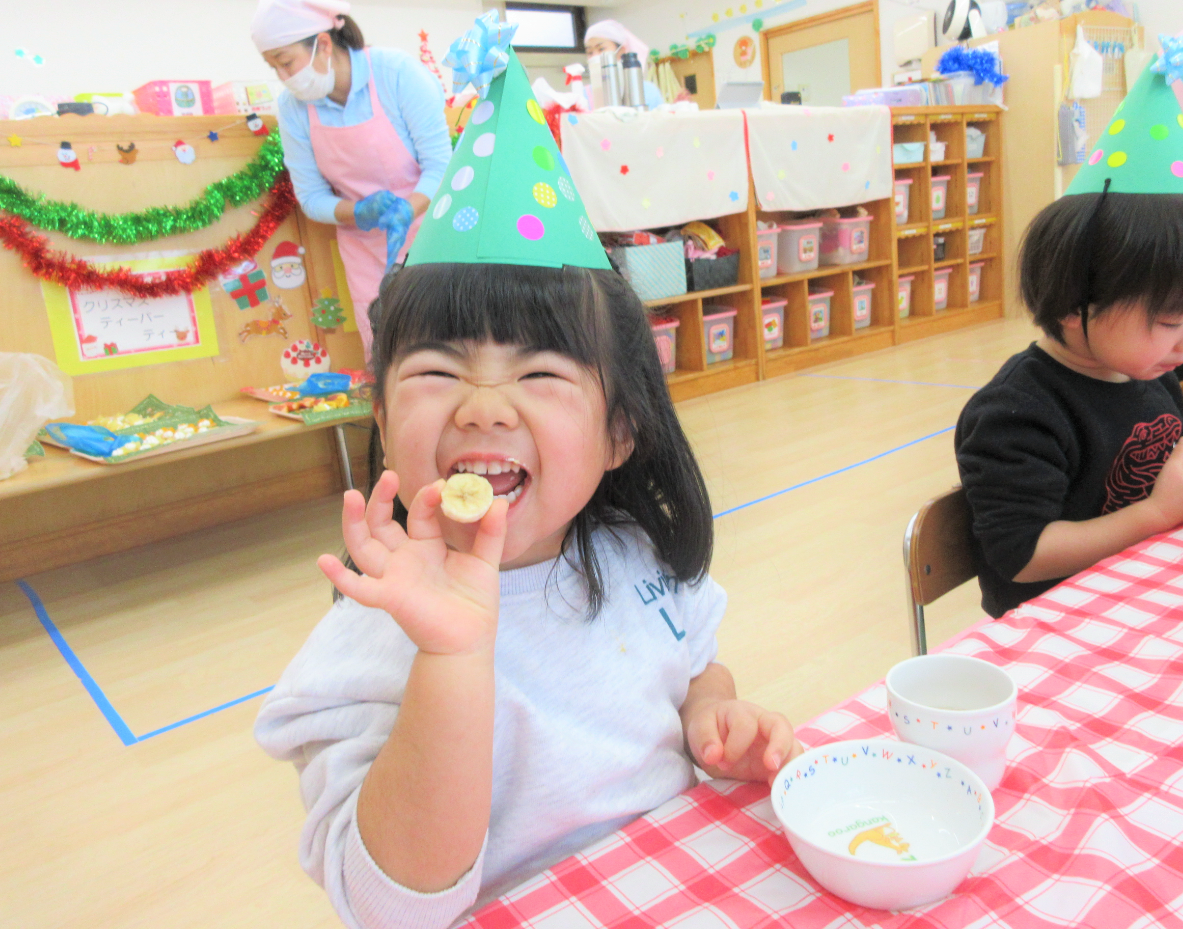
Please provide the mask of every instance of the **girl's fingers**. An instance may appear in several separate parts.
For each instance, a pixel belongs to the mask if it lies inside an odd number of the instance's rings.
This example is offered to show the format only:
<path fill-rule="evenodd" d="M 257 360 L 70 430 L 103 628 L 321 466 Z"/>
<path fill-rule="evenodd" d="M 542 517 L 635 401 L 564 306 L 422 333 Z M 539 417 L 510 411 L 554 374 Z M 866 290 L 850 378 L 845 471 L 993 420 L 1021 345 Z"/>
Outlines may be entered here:
<path fill-rule="evenodd" d="M 381 576 L 390 549 L 372 537 L 366 518 L 366 507 L 364 498 L 359 491 L 351 490 L 344 494 L 342 514 L 342 534 L 347 549 L 354 562 L 361 571 L 372 576 Z"/>
<path fill-rule="evenodd" d="M 366 519 L 371 535 L 393 551 L 407 536 L 393 518 L 393 504 L 399 488 L 399 479 L 395 472 L 387 470 L 381 475 L 372 492 L 366 510 Z"/>
<path fill-rule="evenodd" d="M 716 766 L 723 756 L 722 740 L 718 727 L 717 712 L 699 713 L 691 722 L 687 734 L 692 753 L 703 766 Z"/>
<path fill-rule="evenodd" d="M 347 597 L 365 606 L 380 607 L 379 592 L 376 582 L 371 578 L 360 575 L 346 568 L 340 560 L 333 555 L 325 554 L 318 558 L 317 565 L 337 590 Z"/>
<path fill-rule="evenodd" d="M 490 509 L 481 520 L 471 550 L 471 554 L 495 568 L 499 568 L 506 536 L 508 501 L 503 499 L 495 499 Z"/>
<path fill-rule="evenodd" d="M 787 719 L 779 713 L 765 713 L 760 716 L 759 727 L 760 734 L 767 742 L 763 758 L 764 766 L 774 773 L 778 770 L 791 751 L 794 740 L 792 728 Z"/>
<path fill-rule="evenodd" d="M 441 494 L 445 481 L 441 479 L 421 488 L 415 496 L 408 510 L 407 525 L 407 534 L 410 538 L 421 541 L 442 538 L 442 530 L 437 513 L 441 500 Z"/>
<path fill-rule="evenodd" d="M 745 755 L 758 734 L 757 720 L 738 703 L 732 702 L 726 707 L 724 724 L 727 730 L 724 743 L 723 763 L 733 765 Z"/>

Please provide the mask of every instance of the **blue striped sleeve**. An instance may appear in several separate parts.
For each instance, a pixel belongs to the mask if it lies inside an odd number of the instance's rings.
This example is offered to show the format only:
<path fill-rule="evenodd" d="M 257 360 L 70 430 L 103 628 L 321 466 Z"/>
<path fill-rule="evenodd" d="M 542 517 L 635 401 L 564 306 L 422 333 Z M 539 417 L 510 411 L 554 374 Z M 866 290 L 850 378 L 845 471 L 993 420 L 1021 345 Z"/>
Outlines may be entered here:
<path fill-rule="evenodd" d="M 318 168 L 311 146 L 309 117 L 306 104 L 296 100 L 286 89 L 280 94 L 278 119 L 281 138 L 284 149 L 284 160 L 290 174 L 297 198 L 305 214 L 314 221 L 336 225 L 334 211 L 340 199 Z"/>

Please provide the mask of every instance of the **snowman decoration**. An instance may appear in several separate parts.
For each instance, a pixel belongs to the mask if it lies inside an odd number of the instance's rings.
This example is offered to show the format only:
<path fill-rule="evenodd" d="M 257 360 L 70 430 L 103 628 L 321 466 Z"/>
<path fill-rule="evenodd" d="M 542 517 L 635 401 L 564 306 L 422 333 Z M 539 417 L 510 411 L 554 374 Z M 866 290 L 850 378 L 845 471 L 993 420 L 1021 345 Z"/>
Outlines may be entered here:
<path fill-rule="evenodd" d="M 186 165 L 191 164 L 195 161 L 196 153 L 194 147 L 182 140 L 177 140 L 173 146 L 173 150 L 176 157 L 181 163 Z"/>
<path fill-rule="evenodd" d="M 255 113 L 251 113 L 246 120 L 247 126 L 254 135 L 259 136 L 267 136 L 271 130 L 264 124 L 260 116 Z"/>
<path fill-rule="evenodd" d="M 276 248 L 271 259 L 271 274 L 274 287 L 281 289 L 294 289 L 303 285 L 306 279 L 306 273 L 302 260 L 302 256 L 305 252 L 305 248 L 290 241 L 283 241 Z"/>
<path fill-rule="evenodd" d="M 71 143 L 67 141 L 62 141 L 57 152 L 57 157 L 61 166 L 76 171 L 80 171 L 80 165 L 77 154 L 73 149 Z"/>

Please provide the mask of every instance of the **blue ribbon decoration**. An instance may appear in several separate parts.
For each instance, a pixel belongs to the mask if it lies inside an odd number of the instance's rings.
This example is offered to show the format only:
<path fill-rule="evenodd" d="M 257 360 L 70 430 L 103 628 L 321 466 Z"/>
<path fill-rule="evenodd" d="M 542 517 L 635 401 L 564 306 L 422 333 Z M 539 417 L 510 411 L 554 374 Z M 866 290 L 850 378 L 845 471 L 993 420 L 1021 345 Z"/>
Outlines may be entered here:
<path fill-rule="evenodd" d="M 492 81 L 507 69 L 509 59 L 508 51 L 518 25 L 499 22 L 497 10 L 490 10 L 476 20 L 474 28 L 469 30 L 452 44 L 442 63 L 453 70 L 453 93 L 458 94 L 470 83 L 481 99 L 486 99 Z"/>
<path fill-rule="evenodd" d="M 986 82 L 1000 86 L 1009 80 L 1009 76 L 1000 73 L 998 55 L 984 49 L 970 49 L 957 44 L 943 54 L 937 63 L 937 71 L 942 74 L 948 74 L 962 72 L 973 72 L 976 86 Z"/>
<path fill-rule="evenodd" d="M 1159 41 L 1163 51 L 1161 56 L 1150 67 L 1152 72 L 1165 75 L 1168 85 L 1183 79 L 1183 36 L 1173 37 L 1164 34 L 1159 36 Z"/>

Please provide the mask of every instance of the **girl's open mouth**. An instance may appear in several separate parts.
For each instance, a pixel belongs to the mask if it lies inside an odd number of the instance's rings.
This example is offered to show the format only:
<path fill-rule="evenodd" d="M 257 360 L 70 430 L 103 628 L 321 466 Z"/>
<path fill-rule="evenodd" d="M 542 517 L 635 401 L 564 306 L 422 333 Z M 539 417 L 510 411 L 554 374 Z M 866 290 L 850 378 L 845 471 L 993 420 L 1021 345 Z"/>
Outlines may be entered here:
<path fill-rule="evenodd" d="M 456 473 L 473 473 L 485 477 L 493 487 L 494 496 L 506 498 L 511 506 L 520 498 L 530 480 L 529 472 L 515 459 L 507 458 L 490 460 L 462 460 L 453 465 L 449 475 Z"/>

